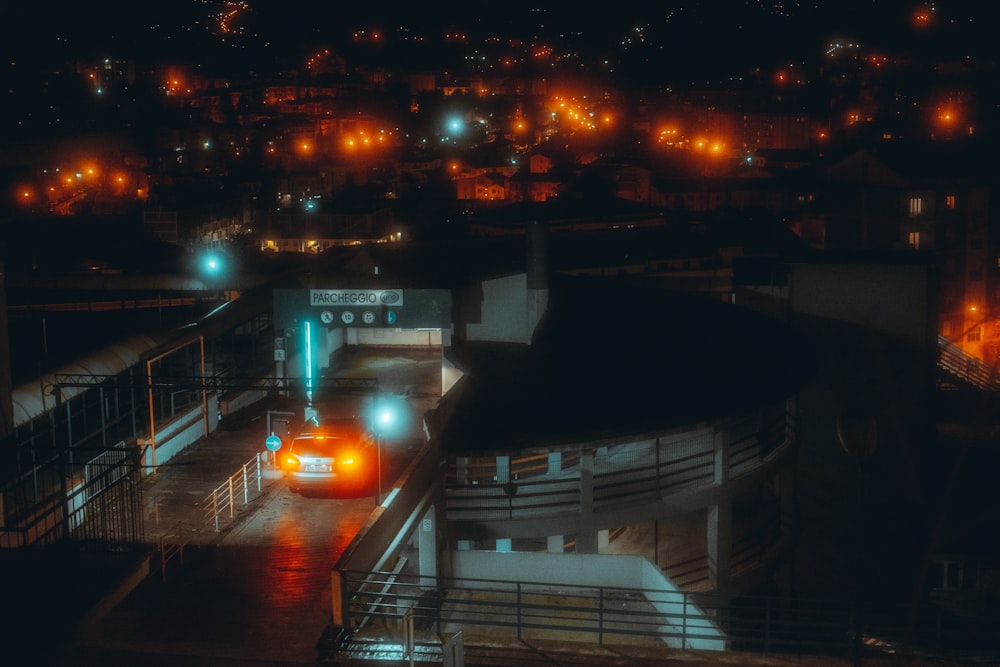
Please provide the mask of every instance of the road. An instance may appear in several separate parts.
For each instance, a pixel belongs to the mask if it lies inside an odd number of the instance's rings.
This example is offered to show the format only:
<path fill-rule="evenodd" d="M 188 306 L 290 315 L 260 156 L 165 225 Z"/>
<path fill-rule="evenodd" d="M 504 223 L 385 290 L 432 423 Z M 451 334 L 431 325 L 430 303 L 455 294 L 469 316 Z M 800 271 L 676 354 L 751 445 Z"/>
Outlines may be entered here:
<path fill-rule="evenodd" d="M 157 574 L 146 578 L 134 591 L 64 653 L 59 665 L 134 665 L 184 667 L 243 665 L 316 665 L 318 644 L 331 618 L 331 569 L 376 505 L 375 493 L 358 497 L 304 496 L 290 492 L 282 479 L 273 482 L 261 503 L 214 544 L 186 550 L 183 566 L 164 580 Z M 429 394 L 414 396 L 415 381 L 440 385 L 440 351 L 390 355 L 369 353 L 355 359 L 343 375 L 377 372 L 382 389 L 403 389 L 412 395 L 406 399 L 408 414 L 404 431 L 383 443 L 383 474 L 388 486 L 405 467 L 413 451 L 422 445 L 422 415 L 437 399 Z M 333 396 L 324 401 L 320 412 L 331 416 L 361 413 L 366 399 L 356 396 Z M 393 373 L 411 378 L 393 383 Z M 412 373 L 420 374 L 425 380 L 413 381 Z M 260 429 L 258 423 L 246 428 Z"/>

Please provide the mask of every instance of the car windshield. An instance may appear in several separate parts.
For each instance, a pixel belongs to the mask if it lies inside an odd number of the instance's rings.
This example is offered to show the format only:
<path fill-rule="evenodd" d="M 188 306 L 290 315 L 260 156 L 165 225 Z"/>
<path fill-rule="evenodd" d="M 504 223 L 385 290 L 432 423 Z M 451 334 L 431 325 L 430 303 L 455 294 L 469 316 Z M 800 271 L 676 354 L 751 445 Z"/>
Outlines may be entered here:
<path fill-rule="evenodd" d="M 294 441 L 291 448 L 293 452 L 304 455 L 327 456 L 331 455 L 340 450 L 345 446 L 355 444 L 358 438 L 349 438 L 342 436 L 330 436 L 328 437 L 315 437 L 304 439 L 298 439 Z"/>

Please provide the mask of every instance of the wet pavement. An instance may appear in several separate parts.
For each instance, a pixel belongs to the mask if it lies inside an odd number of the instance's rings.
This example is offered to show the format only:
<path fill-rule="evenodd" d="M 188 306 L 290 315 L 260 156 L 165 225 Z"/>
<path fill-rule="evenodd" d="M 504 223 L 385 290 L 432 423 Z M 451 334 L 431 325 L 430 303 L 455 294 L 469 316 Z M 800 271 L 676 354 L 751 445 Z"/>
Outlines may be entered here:
<path fill-rule="evenodd" d="M 375 497 L 344 498 L 334 497 L 303 498 L 288 491 L 279 473 L 269 466 L 260 417 L 231 430 L 218 430 L 164 464 L 144 481 L 145 529 L 151 551 L 137 561 L 124 560 L 117 566 L 95 565 L 84 559 L 21 562 L 27 573 L 24 590 L 7 590 L 21 616 L 5 625 L 4 644 L 21 657 L 7 664 L 64 666 L 113 665 L 224 667 L 239 665 L 385 665 L 442 664 L 441 642 L 419 644 L 412 660 L 393 644 L 364 660 L 330 657 L 326 640 L 330 631 L 330 570 L 375 506 Z M 701 664 L 844 666 L 858 664 L 846 658 L 696 652 L 646 646 L 596 646 L 557 642 L 508 641 L 470 634 L 463 646 L 464 665 L 620 665 L 629 667 Z M 430 393 L 413 389 L 440 383 L 439 349 L 419 355 L 378 353 L 377 371 L 383 390 L 410 393 L 413 407 L 411 434 L 420 432 L 419 416 L 437 401 Z M 263 455 L 259 491 L 218 527 L 195 526 L 207 496 L 231 475 L 256 462 Z M 363 355 L 347 359 L 338 373 L 362 377 L 376 370 Z M 155 546 L 162 539 L 186 544 L 162 569 Z M 406 452 L 420 444 L 419 435 L 386 446 L 398 448 L 386 459 L 405 463 Z M 886 657 L 865 657 L 864 665 L 923 664 Z M 355 410 L 361 398 L 338 399 L 342 409 Z M 19 567 L 19 563 L 4 561 L 2 566 Z"/>
<path fill-rule="evenodd" d="M 5 646 L 18 647 L 16 665 L 296 665 L 317 663 L 317 646 L 330 620 L 330 570 L 375 506 L 375 495 L 354 497 L 304 497 L 290 493 L 265 446 L 267 402 L 256 407 L 254 418 L 214 431 L 159 466 L 142 481 L 147 550 L 141 554 L 123 554 L 119 561 L 89 558 L 80 554 L 5 550 L 0 566 L 28 571 L 20 586 L 8 590 L 7 608 L 22 611 L 0 634 Z M 407 452 L 422 443 L 422 414 L 436 403 L 440 389 L 440 348 L 344 355 L 335 371 L 339 376 L 379 377 L 379 392 L 406 394 L 411 412 L 407 435 L 384 443 L 386 480 L 405 465 Z M 205 508 L 230 479 L 245 479 L 247 494 L 237 489 L 231 511 L 224 507 L 217 523 Z M 330 395 L 323 406 L 357 415 L 369 397 L 362 395 Z M 174 545 L 164 567 L 158 545 Z"/>

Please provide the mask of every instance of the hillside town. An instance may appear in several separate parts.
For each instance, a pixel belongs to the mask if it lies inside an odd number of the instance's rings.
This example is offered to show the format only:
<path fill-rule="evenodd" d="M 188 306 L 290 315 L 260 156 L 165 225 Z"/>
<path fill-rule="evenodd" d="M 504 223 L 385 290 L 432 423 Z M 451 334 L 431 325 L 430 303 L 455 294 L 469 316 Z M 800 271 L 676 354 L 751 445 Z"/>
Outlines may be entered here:
<path fill-rule="evenodd" d="M 986 82 L 995 73 L 995 60 L 919 46 L 930 39 L 935 15 L 918 7 L 895 27 L 913 32 L 910 50 L 858 43 L 833 35 L 810 55 L 765 68 L 733 60 L 734 75 L 724 80 L 686 81 L 677 69 L 631 68 L 656 46 L 640 26 L 618 43 L 617 60 L 579 50 L 565 37 L 474 36 L 464 28 L 443 25 L 436 33 L 356 27 L 337 49 L 332 45 L 278 62 L 247 54 L 226 62 L 78 56 L 42 72 L 14 62 L 3 130 L 4 232 L 19 251 L 6 253 L 7 271 L 148 271 L 157 261 L 130 251 L 133 235 L 184 251 L 211 246 L 242 255 L 325 252 L 334 247 L 523 233 L 525 220 L 545 220 L 554 232 L 672 228 L 670 244 L 643 244 L 643 253 L 613 262 L 615 272 L 726 276 L 737 256 L 774 255 L 793 241 L 804 249 L 919 258 L 940 265 L 939 335 L 991 369 L 1000 356 L 1000 269 L 989 204 L 996 181 L 989 167 L 998 107 Z M 36 242 L 47 224 L 69 226 L 72 248 L 64 252 Z M 210 32 L 215 39 L 239 37 L 233 13 L 221 12 Z M 168 253 L 163 270 L 177 270 L 176 253 Z M 727 231 L 702 244 L 706 229 Z M 676 229 L 693 242 L 679 244 Z"/>

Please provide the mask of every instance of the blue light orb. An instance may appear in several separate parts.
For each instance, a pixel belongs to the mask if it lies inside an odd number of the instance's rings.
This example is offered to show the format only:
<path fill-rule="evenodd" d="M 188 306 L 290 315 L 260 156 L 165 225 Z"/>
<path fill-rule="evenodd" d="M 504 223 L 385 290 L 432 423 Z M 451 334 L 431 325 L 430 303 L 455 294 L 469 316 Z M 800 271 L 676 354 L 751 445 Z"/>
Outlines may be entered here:
<path fill-rule="evenodd" d="M 378 436 L 384 438 L 392 437 L 400 433 L 404 430 L 407 411 L 405 400 L 400 396 L 386 394 L 373 398 L 365 409 L 365 421 L 369 429 Z"/>

